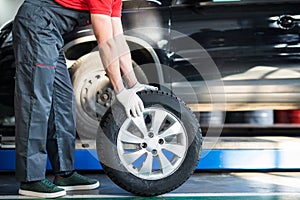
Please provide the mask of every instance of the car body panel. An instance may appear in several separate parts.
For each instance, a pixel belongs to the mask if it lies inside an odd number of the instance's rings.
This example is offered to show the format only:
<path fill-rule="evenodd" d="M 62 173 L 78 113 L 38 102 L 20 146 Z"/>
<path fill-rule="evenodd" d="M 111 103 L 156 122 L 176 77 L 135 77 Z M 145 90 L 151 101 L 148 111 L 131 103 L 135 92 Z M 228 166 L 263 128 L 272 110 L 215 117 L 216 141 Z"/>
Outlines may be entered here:
<path fill-rule="evenodd" d="M 250 0 L 234 1 L 201 0 L 192 2 L 188 1 L 184 4 L 177 4 L 172 7 L 172 29 L 180 32 L 196 41 L 211 57 L 221 75 L 218 77 L 208 69 L 206 74 L 200 73 L 205 67 L 205 60 L 190 52 L 200 50 L 189 48 L 184 50 L 180 44 L 186 38 L 177 38 L 171 40 L 173 51 L 185 55 L 193 55 L 184 59 L 179 56 L 174 56 L 171 67 L 177 72 L 170 76 L 174 91 L 187 102 L 194 104 L 201 103 L 206 104 L 212 100 L 210 96 L 222 94 L 214 94 L 213 88 L 207 88 L 204 79 L 209 80 L 221 78 L 224 88 L 226 103 L 231 105 L 231 109 L 262 109 L 268 102 L 276 108 L 290 108 L 299 105 L 300 95 L 300 68 L 299 63 L 300 43 L 300 28 L 299 1 L 256 1 Z M 192 90 L 186 90 L 186 79 L 192 84 Z M 190 98 L 196 93 L 197 98 Z M 176 74 L 184 75 L 176 78 Z M 180 77 L 185 77 L 181 81 Z M 253 104 L 252 108 L 249 104 Z"/>

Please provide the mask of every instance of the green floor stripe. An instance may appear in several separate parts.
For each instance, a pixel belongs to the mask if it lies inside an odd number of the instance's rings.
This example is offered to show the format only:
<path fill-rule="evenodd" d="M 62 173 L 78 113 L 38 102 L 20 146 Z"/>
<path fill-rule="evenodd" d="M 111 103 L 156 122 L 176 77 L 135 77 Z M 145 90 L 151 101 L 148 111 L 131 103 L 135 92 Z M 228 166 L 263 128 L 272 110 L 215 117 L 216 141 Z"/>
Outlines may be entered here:
<path fill-rule="evenodd" d="M 112 200 L 116 199 L 121 200 L 299 200 L 299 196 L 289 196 L 291 197 L 283 196 L 255 196 L 247 197 L 249 196 L 233 197 L 228 196 L 224 197 L 219 197 L 215 196 L 217 197 L 158 197 L 152 198 L 140 197 L 112 198 L 87 198 L 89 199 L 83 198 L 75 198 L 62 199 L 65 200 Z"/>
<path fill-rule="evenodd" d="M 212 197 L 147 197 L 132 197 L 112 198 L 100 198 L 102 197 L 96 198 L 57 198 L 55 199 L 66 200 L 112 200 L 116 199 L 121 200 L 299 200 L 299 196 L 228 196 L 224 197 L 220 196 L 216 196 Z M 37 198 L 25 198 L 23 199 L 30 200 L 40 200 Z M 12 200 L 21 200 L 19 199 L 9 199 Z"/>
<path fill-rule="evenodd" d="M 248 193 L 242 194 L 222 194 L 217 194 L 211 193 L 213 194 L 203 194 L 203 196 L 199 195 L 193 196 L 190 194 L 179 194 L 177 197 L 175 193 L 169 196 L 163 196 L 165 195 L 154 197 L 146 197 L 124 196 L 116 196 L 112 195 L 111 197 L 108 195 L 101 196 L 101 195 L 97 196 L 93 196 L 93 197 L 77 195 L 71 196 L 73 195 L 63 197 L 61 198 L 57 198 L 55 199 L 62 200 L 299 200 L 300 198 L 300 194 L 296 193 L 292 194 L 290 193 L 274 194 L 246 194 Z M 22 196 L 0 196 L 0 199 L 17 200 L 23 199 L 30 200 L 39 200 L 39 198 L 33 198 Z M 5 197 L 7 198 L 2 198 Z"/>

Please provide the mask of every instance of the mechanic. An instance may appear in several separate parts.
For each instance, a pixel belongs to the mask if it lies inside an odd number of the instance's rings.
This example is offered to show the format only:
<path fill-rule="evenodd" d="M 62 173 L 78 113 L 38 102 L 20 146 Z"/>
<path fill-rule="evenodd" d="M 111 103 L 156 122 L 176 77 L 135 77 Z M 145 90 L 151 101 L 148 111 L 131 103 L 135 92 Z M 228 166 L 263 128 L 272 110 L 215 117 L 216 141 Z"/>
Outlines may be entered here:
<path fill-rule="evenodd" d="M 145 89 L 158 89 L 150 86 L 138 83 L 133 71 L 130 52 L 123 35 L 123 30 L 121 20 L 121 12 L 122 0 L 25 0 L 19 9 L 14 21 L 13 36 L 13 42 L 16 64 L 15 97 L 16 135 L 16 177 L 20 184 L 19 194 L 44 198 L 54 198 L 65 195 L 67 190 L 92 189 L 99 187 L 99 181 L 78 174 L 74 169 L 74 159 L 76 134 L 75 121 L 75 102 L 73 90 L 66 63 L 63 50 L 64 43 L 62 35 L 73 30 L 76 26 L 85 25 L 87 19 L 91 19 L 101 58 L 115 91 L 117 100 L 123 105 L 128 117 L 136 117 L 142 114 L 144 106 L 136 92 Z M 55 177 L 53 183 L 45 178 L 47 156 L 49 157 Z M 127 88 L 123 85 L 122 76 L 127 84 Z"/>

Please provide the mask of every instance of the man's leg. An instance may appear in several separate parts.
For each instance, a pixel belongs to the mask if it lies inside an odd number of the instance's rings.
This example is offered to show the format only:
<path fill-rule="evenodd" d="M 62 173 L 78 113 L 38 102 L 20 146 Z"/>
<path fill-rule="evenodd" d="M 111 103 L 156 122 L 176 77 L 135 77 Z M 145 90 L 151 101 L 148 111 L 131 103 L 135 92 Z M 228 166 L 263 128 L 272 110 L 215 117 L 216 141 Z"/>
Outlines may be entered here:
<path fill-rule="evenodd" d="M 56 47 L 57 43 L 52 36 L 52 27 L 46 19 L 37 17 L 45 14 L 41 8 L 37 6 L 28 3 L 24 3 L 15 19 L 13 35 L 14 39 L 14 47 L 16 62 L 15 106 L 16 126 L 16 176 L 19 181 L 33 181 L 40 180 L 45 178 L 45 170 L 47 158 L 46 145 L 48 121 L 52 102 L 52 96 L 56 62 L 58 58 L 58 52 Z"/>
<path fill-rule="evenodd" d="M 64 172 L 72 172 L 74 169 L 75 135 L 76 137 L 75 118 L 76 115 L 75 110 L 76 106 L 73 91 L 73 89 L 69 74 L 65 61 L 63 53 L 60 53 L 59 59 L 57 63 L 55 75 L 54 86 L 52 98 L 53 100 L 48 126 L 48 132 L 47 149 L 52 166 L 55 173 Z"/>
<path fill-rule="evenodd" d="M 81 190 L 94 189 L 98 187 L 99 183 L 97 180 L 88 178 L 80 175 L 73 171 L 74 167 L 75 139 L 76 134 L 75 119 L 76 114 L 75 111 L 76 106 L 75 102 L 75 98 L 73 93 L 73 89 L 68 71 L 63 54 L 61 52 L 60 58 L 57 64 L 53 95 L 53 102 L 49 122 L 49 126 L 47 145 L 47 150 L 54 172 L 56 175 L 54 183 L 65 190 Z"/>
<path fill-rule="evenodd" d="M 47 157 L 46 144 L 49 114 L 51 109 L 53 88 L 56 62 L 58 58 L 57 43 L 53 36 L 53 27 L 50 21 L 51 18 L 47 18 L 46 14 L 41 6 L 36 6 L 26 1 L 21 7 L 15 19 L 14 24 L 13 36 L 14 42 L 14 50 L 16 61 L 15 103 L 16 129 L 16 177 L 21 183 L 18 194 L 43 198 L 53 198 L 65 195 L 65 191 L 45 179 L 45 174 Z"/>

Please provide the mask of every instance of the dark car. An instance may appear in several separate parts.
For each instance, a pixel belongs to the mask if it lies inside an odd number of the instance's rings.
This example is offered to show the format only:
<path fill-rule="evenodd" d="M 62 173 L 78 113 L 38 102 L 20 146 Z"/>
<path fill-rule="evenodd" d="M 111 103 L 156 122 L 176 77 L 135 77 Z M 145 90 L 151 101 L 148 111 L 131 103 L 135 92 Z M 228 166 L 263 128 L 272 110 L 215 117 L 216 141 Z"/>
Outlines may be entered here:
<path fill-rule="evenodd" d="M 127 40 L 132 51 L 132 59 L 140 81 L 160 86 L 165 89 L 171 91 L 186 102 L 195 111 L 210 111 L 216 109 L 211 105 L 216 105 L 227 110 L 243 110 L 267 108 L 278 109 L 300 108 L 300 70 L 299 66 L 300 42 L 300 2 L 296 0 L 191 0 L 128 0 L 123 2 L 123 12 L 122 16 Z M 64 36 L 65 40 L 65 52 L 77 99 L 77 117 L 78 131 L 85 135 L 90 135 L 98 125 L 98 120 L 110 105 L 110 101 L 114 96 L 96 50 L 97 44 L 90 25 L 87 24 Z M 14 58 L 12 48 L 11 35 L 12 21 L 1 28 L 0 41 L 0 71 L 0 105 L 1 111 L 0 120 L 3 125 L 13 125 Z"/>

